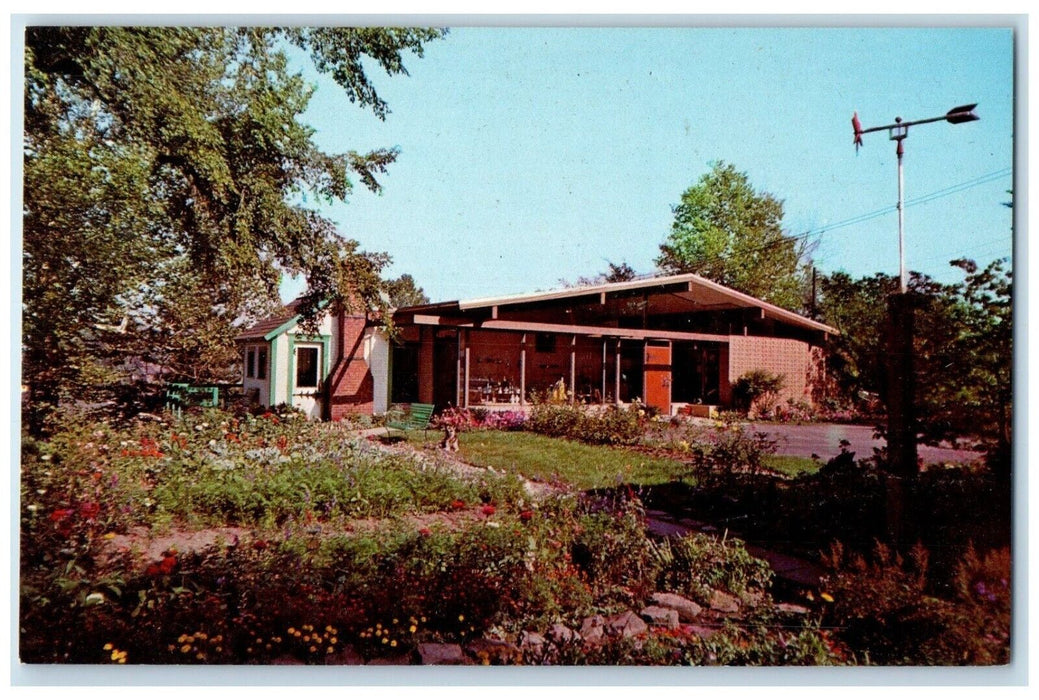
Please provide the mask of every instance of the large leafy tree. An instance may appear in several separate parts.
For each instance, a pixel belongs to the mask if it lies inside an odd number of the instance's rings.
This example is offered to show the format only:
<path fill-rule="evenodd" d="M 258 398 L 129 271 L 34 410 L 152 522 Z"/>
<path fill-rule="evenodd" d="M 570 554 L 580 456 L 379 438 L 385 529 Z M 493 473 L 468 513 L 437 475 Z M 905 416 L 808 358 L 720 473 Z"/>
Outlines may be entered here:
<path fill-rule="evenodd" d="M 673 207 L 674 219 L 670 233 L 660 248 L 661 253 L 655 264 L 668 273 L 695 273 L 722 284 L 789 309 L 800 311 L 804 304 L 808 249 L 803 241 L 785 235 L 782 228 L 783 203 L 769 193 L 755 190 L 746 175 L 730 164 L 718 162 L 682 195 L 680 203 Z"/>
<path fill-rule="evenodd" d="M 134 339 L 146 338 L 185 377 L 202 378 L 223 368 L 205 363 L 187 367 L 182 360 L 200 350 L 182 337 L 211 311 L 222 331 L 205 334 L 229 349 L 231 323 L 261 313 L 277 304 L 277 282 L 282 274 L 306 275 L 309 290 L 302 311 L 312 317 L 320 303 L 378 306 L 385 255 L 364 253 L 357 242 L 341 239 L 331 222 L 304 203 L 345 199 L 355 178 L 372 190 L 396 155 L 395 149 L 327 154 L 315 147 L 312 129 L 300 121 L 313 89 L 289 69 L 285 48 L 293 45 L 307 52 L 316 66 L 333 77 L 351 100 L 384 118 L 389 108 L 372 86 L 364 68 L 377 65 L 390 74 L 406 73 L 402 60 L 408 51 L 421 56 L 424 43 L 442 36 L 441 30 L 400 28 L 292 28 L 31 27 L 26 31 L 23 237 L 23 369 L 32 408 L 53 405 L 65 397 L 86 398 L 92 388 L 106 384 Z"/>
<path fill-rule="evenodd" d="M 972 436 L 983 439 L 1003 468 L 1008 462 L 1012 397 L 1012 280 L 1002 261 L 995 261 L 981 270 L 972 260 L 960 259 L 951 262 L 965 273 L 960 283 L 943 285 L 920 273 L 911 275 L 909 289 L 915 306 L 914 365 L 916 394 L 914 400 L 920 435 L 927 443 Z M 842 271 L 822 278 L 821 311 L 824 320 L 842 332 L 831 340 L 830 366 L 842 388 L 853 397 L 876 393 L 883 398 L 886 388 L 887 298 L 897 290 L 897 278 L 880 274 L 855 280 Z"/>

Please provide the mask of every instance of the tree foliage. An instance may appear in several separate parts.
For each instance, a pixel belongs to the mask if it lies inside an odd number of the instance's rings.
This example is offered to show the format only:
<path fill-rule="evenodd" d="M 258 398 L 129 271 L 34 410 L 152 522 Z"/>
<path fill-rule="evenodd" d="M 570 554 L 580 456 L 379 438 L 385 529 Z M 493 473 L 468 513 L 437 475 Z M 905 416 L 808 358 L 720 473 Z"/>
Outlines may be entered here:
<path fill-rule="evenodd" d="M 783 204 L 770 193 L 754 190 L 746 175 L 730 164 L 719 162 L 683 193 L 679 204 L 673 207 L 674 219 L 670 232 L 655 263 L 667 273 L 695 273 L 721 284 L 789 309 L 799 311 L 803 308 L 808 250 L 803 242 L 785 235 L 782 228 Z"/>
<path fill-rule="evenodd" d="M 430 300 L 421 287 L 418 287 L 410 274 L 405 273 L 398 278 L 385 281 L 385 288 L 388 298 L 388 305 L 392 308 L 428 304 Z"/>
<path fill-rule="evenodd" d="M 313 130 L 300 120 L 314 89 L 290 71 L 284 48 L 292 44 L 307 51 L 318 68 L 332 75 L 350 100 L 384 118 L 389 109 L 372 86 L 364 67 L 377 65 L 390 74 L 404 73 L 404 53 L 422 54 L 423 44 L 444 34 L 432 29 L 292 28 L 30 27 L 26 32 L 24 113 L 23 354 L 30 406 L 52 405 L 62 398 L 83 398 L 116 363 L 127 345 L 107 342 L 110 329 L 159 341 L 158 353 L 181 358 L 170 365 L 180 377 L 220 376 L 223 367 L 214 357 L 191 367 L 177 365 L 200 349 L 181 336 L 212 310 L 220 329 L 205 335 L 225 351 L 232 347 L 230 325 L 275 307 L 280 274 L 305 275 L 310 288 L 302 312 L 314 316 L 319 303 L 378 305 L 385 255 L 362 252 L 358 243 L 340 238 L 331 222 L 302 202 L 343 200 L 351 190 L 353 177 L 372 190 L 396 156 L 395 149 L 326 154 L 312 142 Z"/>
<path fill-rule="evenodd" d="M 980 437 L 993 450 L 1006 455 L 1009 448 L 1012 399 L 1012 278 L 1003 261 L 996 260 L 981 270 L 972 260 L 960 259 L 950 263 L 964 271 L 963 281 L 945 286 L 924 275 L 911 274 L 909 289 L 915 305 L 914 368 L 916 379 L 915 404 L 921 438 L 930 443 L 965 437 Z M 831 340 L 830 368 L 843 390 L 852 397 L 874 394 L 884 397 L 886 392 L 887 297 L 897 290 L 897 278 L 881 274 L 854 280 L 843 271 L 821 278 L 821 310 L 824 321 L 842 332 Z"/>

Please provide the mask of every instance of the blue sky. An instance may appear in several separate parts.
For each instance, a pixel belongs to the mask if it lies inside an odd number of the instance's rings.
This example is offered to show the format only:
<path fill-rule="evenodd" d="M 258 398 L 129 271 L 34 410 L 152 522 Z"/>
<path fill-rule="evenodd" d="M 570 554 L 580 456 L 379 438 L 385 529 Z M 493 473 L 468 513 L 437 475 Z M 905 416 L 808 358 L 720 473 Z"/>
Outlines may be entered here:
<path fill-rule="evenodd" d="M 960 278 L 947 261 L 963 255 L 985 261 L 1011 254 L 1011 218 L 1006 191 L 1013 186 L 1013 33 L 1008 28 L 460 28 L 427 46 L 425 58 L 407 60 L 410 77 L 388 77 L 375 67 L 369 72 L 393 111 L 384 122 L 350 103 L 330 80 L 304 70 L 318 88 L 305 119 L 316 128 L 319 146 L 333 152 L 395 146 L 401 150 L 378 197 L 358 188 L 347 203 L 324 209 L 346 235 L 393 256 L 392 274 L 411 273 L 434 301 L 545 289 L 605 270 L 609 259 L 648 273 L 672 222 L 671 206 L 718 159 L 745 171 L 753 185 L 785 201 L 785 226 L 791 234 L 812 233 L 816 265 L 825 272 L 843 269 L 858 277 L 879 271 L 898 274 L 895 147 L 885 132 L 870 134 L 858 155 L 852 144 L 851 114 L 857 110 L 865 127 L 942 115 L 951 107 L 977 101 L 980 121 L 956 126 L 942 122 L 912 128 L 905 144 L 906 266 L 948 282 Z M 826 228 L 888 208 L 889 212 L 852 225 Z"/>

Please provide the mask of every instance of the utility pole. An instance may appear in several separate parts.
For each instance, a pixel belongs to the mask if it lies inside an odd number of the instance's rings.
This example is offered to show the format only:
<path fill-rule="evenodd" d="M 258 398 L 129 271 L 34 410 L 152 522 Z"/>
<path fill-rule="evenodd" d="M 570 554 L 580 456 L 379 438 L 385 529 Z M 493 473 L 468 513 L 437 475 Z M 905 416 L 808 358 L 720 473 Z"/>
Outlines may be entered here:
<path fill-rule="evenodd" d="M 889 139 L 896 142 L 898 191 L 899 275 L 899 290 L 889 298 L 889 325 L 887 358 L 888 380 L 887 404 L 888 414 L 888 451 L 891 470 L 901 474 L 915 474 L 917 470 L 917 434 L 914 403 L 913 339 L 914 335 L 914 311 L 911 297 L 908 293 L 904 238 L 904 186 L 903 169 L 904 143 L 910 127 L 942 121 L 952 124 L 960 124 L 980 119 L 973 113 L 976 103 L 955 107 L 942 116 L 904 122 L 900 116 L 891 124 L 863 129 L 855 112 L 852 118 L 856 150 L 863 145 L 862 135 L 875 132 L 889 131 Z"/>
<path fill-rule="evenodd" d="M 898 191 L 899 279 L 899 291 L 888 298 L 889 323 L 887 337 L 887 394 L 886 398 L 888 423 L 887 438 L 889 470 L 887 507 L 890 533 L 899 542 L 902 538 L 902 513 L 906 504 L 902 477 L 910 477 L 918 473 L 917 440 L 917 424 L 914 405 L 915 381 L 913 356 L 915 315 L 912 297 L 908 292 L 904 238 L 904 193 L 903 168 L 904 142 L 908 135 L 909 127 L 941 121 L 957 124 L 978 120 L 978 116 L 973 113 L 976 103 L 955 107 L 942 116 L 905 122 L 898 116 L 892 124 L 863 129 L 855 112 L 852 118 L 856 151 L 863 145 L 862 138 L 864 134 L 885 130 L 889 132 L 889 139 L 896 142 Z"/>

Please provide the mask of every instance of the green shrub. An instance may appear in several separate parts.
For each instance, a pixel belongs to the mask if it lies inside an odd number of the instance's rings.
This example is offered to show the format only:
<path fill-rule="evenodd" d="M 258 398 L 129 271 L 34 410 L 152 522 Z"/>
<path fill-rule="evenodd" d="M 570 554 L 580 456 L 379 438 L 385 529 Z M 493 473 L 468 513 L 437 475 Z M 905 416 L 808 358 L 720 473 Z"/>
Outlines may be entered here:
<path fill-rule="evenodd" d="M 674 539 L 667 539 L 653 545 L 652 553 L 659 570 L 656 583 L 660 590 L 686 595 L 704 604 L 709 604 L 712 590 L 720 590 L 739 595 L 750 592 L 765 592 L 770 589 L 773 573 L 768 563 L 749 554 L 740 540 L 733 538 L 718 539 L 708 535 L 697 533 Z"/>
<path fill-rule="evenodd" d="M 563 437 L 591 444 L 618 445 L 636 444 L 642 438 L 646 424 L 646 411 L 637 401 L 624 408 L 613 405 L 605 406 L 576 406 L 541 403 L 534 405 L 526 425 L 527 430 L 552 437 Z"/>
<path fill-rule="evenodd" d="M 769 410 L 775 402 L 785 383 L 785 376 L 774 374 L 762 369 L 756 369 L 747 372 L 740 376 L 733 385 L 733 398 L 737 407 L 745 413 L 755 409 L 765 411 Z"/>

